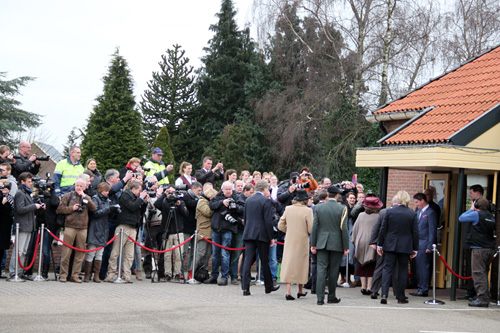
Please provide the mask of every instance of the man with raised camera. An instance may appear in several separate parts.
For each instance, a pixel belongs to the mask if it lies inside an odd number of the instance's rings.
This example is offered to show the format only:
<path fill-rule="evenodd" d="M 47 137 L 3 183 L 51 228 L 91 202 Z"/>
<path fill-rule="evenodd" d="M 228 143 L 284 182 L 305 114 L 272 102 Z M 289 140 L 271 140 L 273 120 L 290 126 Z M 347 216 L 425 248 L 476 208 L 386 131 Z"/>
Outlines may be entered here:
<path fill-rule="evenodd" d="M 244 208 L 244 204 L 237 194 L 233 193 L 233 186 L 231 182 L 227 181 L 222 184 L 222 191 L 210 200 L 209 206 L 214 212 L 211 219 L 212 235 L 212 241 L 217 244 L 227 247 L 231 247 L 232 234 L 237 233 L 237 223 L 241 222 L 240 216 L 243 212 Z M 228 284 L 230 261 L 230 250 L 222 249 L 219 246 L 213 245 L 212 270 L 212 277 L 205 283 L 212 284 L 217 283 L 219 272 L 219 265 L 221 268 L 221 278 L 218 282 L 219 286 L 224 286 Z"/>
<path fill-rule="evenodd" d="M 301 169 L 300 176 L 297 183 L 301 185 L 305 185 L 303 188 L 309 193 L 311 193 L 317 190 L 318 188 L 318 184 L 316 180 L 315 180 L 308 167 L 306 166 Z"/>
<path fill-rule="evenodd" d="M 163 243 L 162 249 L 169 249 L 183 242 L 184 238 L 183 232 L 184 223 L 184 219 L 188 217 L 189 213 L 183 200 L 183 195 L 175 190 L 177 189 L 169 185 L 168 186 L 163 193 L 154 204 L 157 209 L 161 211 L 162 217 L 161 227 Z M 173 277 L 176 282 L 180 282 L 181 276 L 181 252 L 180 248 L 176 248 L 175 250 L 167 253 L 164 255 L 165 275 L 163 281 L 171 281 Z"/>
<path fill-rule="evenodd" d="M 195 171 L 195 179 L 203 185 L 208 182 L 212 183 L 215 187 L 215 182 L 219 180 L 224 180 L 224 174 L 223 165 L 220 160 L 214 168 L 212 168 L 213 162 L 213 157 L 205 156 L 203 160 L 203 168 Z"/>
<path fill-rule="evenodd" d="M 11 175 L 12 168 L 10 164 L 8 163 L 2 163 L 4 164 L 0 164 L 0 179 L 6 179 L 10 181 L 10 187 L 11 185 L 10 192 L 11 196 L 14 198 L 18 188 L 16 179 Z"/>
<path fill-rule="evenodd" d="M 301 175 L 297 172 L 292 172 L 290 175 L 290 179 L 283 182 L 279 185 L 277 195 L 277 200 L 284 206 L 288 206 L 292 204 L 292 200 L 295 195 L 295 192 L 298 186 L 298 180 Z"/>
<path fill-rule="evenodd" d="M 20 260 L 23 264 L 28 248 L 31 236 L 31 234 L 36 230 L 35 214 L 35 210 L 43 208 L 43 205 L 34 202 L 31 195 L 33 182 L 31 173 L 27 172 L 24 172 L 19 175 L 19 188 L 14 198 L 14 223 L 19 224 L 19 239 L 14 240 L 19 244 L 19 254 Z M 9 267 L 10 276 L 13 277 L 15 273 L 16 261 L 15 263 L 16 256 L 12 254 Z M 22 276 L 22 272 L 18 274 Z"/>
<path fill-rule="evenodd" d="M 159 182 L 160 185 L 164 185 L 169 184 L 168 173 L 174 169 L 172 164 L 167 165 L 162 161 L 163 151 L 159 148 L 154 148 L 152 152 L 152 156 L 148 162 L 144 164 L 143 168 L 146 176 L 155 176 Z"/>
<path fill-rule="evenodd" d="M 22 172 L 28 172 L 35 176 L 39 172 L 40 168 L 40 162 L 37 158 L 36 154 L 30 155 L 32 149 L 30 143 L 25 141 L 21 141 L 19 147 L 19 154 L 13 156 L 15 160 L 14 168 L 12 173 L 17 180 Z"/>
<path fill-rule="evenodd" d="M 88 212 L 94 212 L 96 209 L 96 205 L 89 196 L 84 193 L 87 185 L 84 179 L 77 179 L 75 185 L 75 191 L 68 192 L 62 198 L 57 210 L 57 214 L 65 215 L 64 230 L 64 241 L 68 244 L 80 249 L 86 249 L 87 232 L 89 219 Z M 66 246 L 63 247 L 60 271 L 60 282 L 67 282 L 69 269 L 69 265 L 72 249 Z M 85 253 L 76 250 L 72 267 L 72 273 L 70 281 L 78 283 L 82 282 L 79 277 Z"/>
<path fill-rule="evenodd" d="M 71 186 L 74 185 L 78 177 L 84 172 L 84 168 L 80 161 L 81 156 L 81 152 L 80 147 L 72 146 L 70 149 L 70 156 L 65 159 L 58 162 L 55 168 L 53 178 L 53 182 L 55 186 L 56 195 L 61 196 L 65 194 L 70 191 Z"/>
<path fill-rule="evenodd" d="M 124 236 L 123 239 L 123 274 L 122 278 L 128 283 L 133 283 L 131 279 L 131 268 L 134 258 L 134 242 L 129 237 L 136 240 L 137 230 L 141 219 L 142 211 L 142 207 L 149 198 L 146 190 L 142 190 L 142 184 L 137 181 L 132 181 L 126 190 L 122 192 L 119 201 L 121 210 L 117 218 L 117 225 L 116 230 L 123 229 Z M 113 243 L 113 248 L 110 257 L 107 275 L 103 282 L 113 282 L 116 278 L 117 266 L 117 262 L 120 250 L 120 237 L 117 237 Z"/>

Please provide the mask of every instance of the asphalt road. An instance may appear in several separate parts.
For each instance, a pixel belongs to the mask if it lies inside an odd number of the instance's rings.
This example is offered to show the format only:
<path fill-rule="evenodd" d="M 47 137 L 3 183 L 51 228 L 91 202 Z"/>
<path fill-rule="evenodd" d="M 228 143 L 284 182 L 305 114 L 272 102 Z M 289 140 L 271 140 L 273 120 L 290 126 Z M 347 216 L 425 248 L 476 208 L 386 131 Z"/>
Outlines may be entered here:
<path fill-rule="evenodd" d="M 423 298 L 410 296 L 409 304 L 399 305 L 391 297 L 388 305 L 381 305 L 379 300 L 373 300 L 361 294 L 359 288 L 337 288 L 337 295 L 343 299 L 339 304 L 317 306 L 315 295 L 286 302 L 284 285 L 276 292 L 266 295 L 262 286 L 252 286 L 252 296 L 243 297 L 240 286 L 195 285 L 172 283 L 152 283 L 148 280 L 132 284 L 90 283 L 81 284 L 53 282 L 35 282 L 13 283 L 0 280 L 0 332 L 88 332 L 93 331 L 116 332 L 329 332 L 498 332 L 500 324 L 500 308 L 492 303 L 489 308 L 469 308 L 466 301 L 449 302 L 449 290 L 440 290 L 437 298 L 446 301 L 445 305 L 426 305 Z M 297 286 L 292 286 L 292 292 L 297 293 Z"/>

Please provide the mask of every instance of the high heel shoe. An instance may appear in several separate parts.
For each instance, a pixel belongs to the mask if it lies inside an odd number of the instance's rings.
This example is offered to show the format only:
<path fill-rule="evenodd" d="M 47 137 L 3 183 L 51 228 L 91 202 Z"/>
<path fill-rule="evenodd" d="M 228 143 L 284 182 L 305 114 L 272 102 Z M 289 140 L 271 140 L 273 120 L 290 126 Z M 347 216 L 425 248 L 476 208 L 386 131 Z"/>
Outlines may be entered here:
<path fill-rule="evenodd" d="M 296 299 L 292 296 L 288 294 L 287 295 L 286 293 L 285 298 L 288 302 L 290 300 L 294 300 Z"/>
<path fill-rule="evenodd" d="M 309 293 L 307 292 L 303 293 L 297 293 L 297 298 L 304 297 Z"/>

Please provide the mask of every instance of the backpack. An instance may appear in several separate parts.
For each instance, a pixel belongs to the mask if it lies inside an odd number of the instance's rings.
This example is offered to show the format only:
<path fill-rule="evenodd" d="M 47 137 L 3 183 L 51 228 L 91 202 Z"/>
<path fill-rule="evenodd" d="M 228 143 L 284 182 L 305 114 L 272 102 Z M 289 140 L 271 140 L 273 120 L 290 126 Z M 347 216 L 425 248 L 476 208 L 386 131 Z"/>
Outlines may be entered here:
<path fill-rule="evenodd" d="M 205 264 L 204 264 L 200 262 L 197 266 L 194 273 L 194 274 L 193 278 L 202 283 L 207 279 L 209 278 L 209 274 L 207 269 L 205 268 Z"/>
<path fill-rule="evenodd" d="M 56 224 L 59 228 L 63 228 L 64 227 L 66 215 L 62 214 L 58 214 L 56 218 Z M 67 202 L 67 206 L 69 206 L 69 202 L 72 200 L 74 191 L 72 191 L 69 198 Z"/>

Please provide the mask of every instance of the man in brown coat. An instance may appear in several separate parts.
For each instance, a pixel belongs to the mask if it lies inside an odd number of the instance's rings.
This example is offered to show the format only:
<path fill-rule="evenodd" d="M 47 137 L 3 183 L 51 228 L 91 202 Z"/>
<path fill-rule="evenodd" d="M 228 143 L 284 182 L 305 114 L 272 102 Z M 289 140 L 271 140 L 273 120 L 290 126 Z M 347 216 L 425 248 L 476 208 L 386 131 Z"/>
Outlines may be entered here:
<path fill-rule="evenodd" d="M 75 184 L 75 190 L 65 194 L 61 200 L 59 207 L 57 209 L 57 213 L 65 215 L 65 220 L 64 241 L 70 245 L 80 249 L 85 249 L 86 243 L 88 224 L 88 212 L 94 212 L 96 208 L 95 204 L 89 196 L 84 193 L 86 186 L 85 180 L 79 178 Z M 67 282 L 67 278 L 69 267 L 69 263 L 72 249 L 66 246 L 63 247 L 60 271 L 60 282 Z M 73 263 L 71 281 L 78 283 L 83 281 L 78 279 L 85 253 L 80 251 L 76 251 Z"/>

